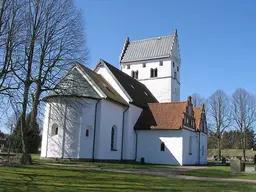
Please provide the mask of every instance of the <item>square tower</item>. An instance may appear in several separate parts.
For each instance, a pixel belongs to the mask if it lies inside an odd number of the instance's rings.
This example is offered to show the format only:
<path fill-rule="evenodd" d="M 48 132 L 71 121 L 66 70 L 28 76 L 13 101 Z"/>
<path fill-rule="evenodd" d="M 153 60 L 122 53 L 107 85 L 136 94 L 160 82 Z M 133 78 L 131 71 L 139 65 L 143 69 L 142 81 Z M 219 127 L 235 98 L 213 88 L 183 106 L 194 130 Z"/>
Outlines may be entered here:
<path fill-rule="evenodd" d="M 122 71 L 146 85 L 159 102 L 173 102 L 180 101 L 180 69 L 181 63 L 179 46 L 177 30 L 175 30 L 174 34 L 169 36 L 165 36 L 146 39 L 134 41 L 130 41 L 128 37 L 126 40 L 120 57 L 120 66 Z"/>

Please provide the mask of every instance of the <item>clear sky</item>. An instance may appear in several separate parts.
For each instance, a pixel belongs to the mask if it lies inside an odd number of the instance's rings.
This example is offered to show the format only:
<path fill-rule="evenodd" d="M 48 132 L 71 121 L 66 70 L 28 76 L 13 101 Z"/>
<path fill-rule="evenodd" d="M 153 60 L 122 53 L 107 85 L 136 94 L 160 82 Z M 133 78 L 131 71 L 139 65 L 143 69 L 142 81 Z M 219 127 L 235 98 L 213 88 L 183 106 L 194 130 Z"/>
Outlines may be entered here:
<path fill-rule="evenodd" d="M 234 92 L 236 88 L 244 88 L 250 92 L 256 93 L 255 88 L 256 67 L 255 63 L 256 51 L 256 1 L 250 0 L 243 1 L 241 0 L 194 0 L 192 1 L 186 0 L 81 0 L 76 0 L 77 6 L 82 10 L 85 23 L 87 39 L 87 45 L 90 51 L 90 59 L 87 66 L 92 67 L 102 58 L 119 68 L 119 57 L 126 37 L 129 36 L 131 40 L 136 40 L 173 34 L 175 27 L 178 31 L 181 55 L 181 100 L 186 99 L 188 95 L 196 92 L 205 97 L 209 97 L 216 89 L 223 89 L 226 93 L 230 95 Z"/>

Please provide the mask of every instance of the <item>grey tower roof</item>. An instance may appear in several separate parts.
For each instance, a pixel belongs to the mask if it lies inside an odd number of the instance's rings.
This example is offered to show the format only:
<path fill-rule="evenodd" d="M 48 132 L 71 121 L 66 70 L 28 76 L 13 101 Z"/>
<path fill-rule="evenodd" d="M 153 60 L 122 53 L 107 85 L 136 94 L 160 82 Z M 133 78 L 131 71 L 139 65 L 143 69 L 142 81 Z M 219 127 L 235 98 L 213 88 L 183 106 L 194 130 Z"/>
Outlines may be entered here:
<path fill-rule="evenodd" d="M 134 41 L 129 42 L 129 38 L 126 39 L 120 58 L 120 63 L 136 61 L 141 61 L 151 59 L 156 59 L 161 58 L 170 57 L 172 48 L 174 41 L 176 34 L 177 36 L 177 32 L 176 29 L 174 35 L 158 37 L 140 40 Z"/>

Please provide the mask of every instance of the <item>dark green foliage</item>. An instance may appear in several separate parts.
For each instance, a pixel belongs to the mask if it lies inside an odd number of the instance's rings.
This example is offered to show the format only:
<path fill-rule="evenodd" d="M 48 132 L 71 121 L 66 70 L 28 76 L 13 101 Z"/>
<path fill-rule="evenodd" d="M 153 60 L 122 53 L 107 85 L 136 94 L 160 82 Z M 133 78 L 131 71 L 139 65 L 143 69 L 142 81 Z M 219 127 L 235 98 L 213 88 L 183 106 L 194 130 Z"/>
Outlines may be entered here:
<path fill-rule="evenodd" d="M 222 136 L 221 144 L 221 148 L 224 149 L 240 149 L 242 148 L 241 141 L 241 132 L 238 130 L 231 130 L 229 131 L 225 131 Z M 255 148 L 256 142 L 256 135 L 253 129 L 247 129 L 246 132 L 246 149 L 248 149 Z M 217 149 L 215 137 L 210 133 L 209 132 L 208 143 L 208 148 L 211 149 Z"/>
<path fill-rule="evenodd" d="M 31 112 L 27 117 L 26 121 L 27 121 L 26 125 L 28 125 L 25 129 L 28 142 L 28 152 L 31 153 L 37 153 L 38 151 L 39 146 L 41 142 L 41 139 L 39 126 L 38 123 L 34 130 L 32 130 L 30 126 L 31 118 Z M 17 124 L 17 125 L 13 132 L 10 136 L 10 140 L 11 150 L 14 152 L 22 152 L 21 132 L 21 130 L 20 123 L 21 125 L 20 118 L 19 117 Z"/>

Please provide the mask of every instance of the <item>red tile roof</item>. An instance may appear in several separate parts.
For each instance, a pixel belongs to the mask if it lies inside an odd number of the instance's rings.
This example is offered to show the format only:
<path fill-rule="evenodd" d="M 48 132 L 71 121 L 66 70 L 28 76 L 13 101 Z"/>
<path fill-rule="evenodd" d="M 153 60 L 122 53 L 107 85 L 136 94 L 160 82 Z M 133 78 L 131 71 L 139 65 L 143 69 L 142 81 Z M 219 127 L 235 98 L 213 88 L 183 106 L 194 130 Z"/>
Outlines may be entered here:
<path fill-rule="evenodd" d="M 187 110 L 187 106 L 191 104 L 192 105 L 189 101 L 184 101 L 186 102 L 180 102 L 158 103 L 153 103 L 149 104 L 147 109 L 144 109 L 136 123 L 134 127 L 135 130 L 148 130 L 167 129 L 176 130 L 181 129 L 183 128 L 183 124 L 184 114 Z M 196 130 L 199 130 L 200 123 L 201 119 L 201 115 L 202 111 L 201 108 L 193 108 L 194 111 L 195 125 Z"/>
<path fill-rule="evenodd" d="M 186 110 L 187 102 L 172 102 L 168 103 L 153 103 L 149 104 L 149 108 L 144 110 L 143 111 L 136 124 L 135 125 L 135 129 L 150 129 L 180 129 L 182 126 L 183 121 L 184 113 Z"/>

